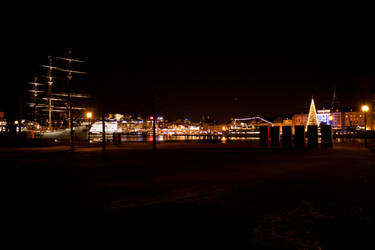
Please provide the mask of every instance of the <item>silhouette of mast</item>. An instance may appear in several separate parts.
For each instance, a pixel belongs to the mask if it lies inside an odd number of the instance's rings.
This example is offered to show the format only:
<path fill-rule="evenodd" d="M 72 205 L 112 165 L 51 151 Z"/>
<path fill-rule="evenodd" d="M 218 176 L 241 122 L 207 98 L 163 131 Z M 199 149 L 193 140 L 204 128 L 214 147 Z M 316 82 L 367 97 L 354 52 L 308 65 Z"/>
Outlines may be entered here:
<path fill-rule="evenodd" d="M 39 93 L 44 93 L 45 91 L 40 90 L 39 91 L 38 86 L 42 85 L 46 85 L 38 82 L 38 78 L 36 75 L 33 82 L 29 82 L 27 83 L 32 85 L 32 89 L 27 91 L 32 93 L 32 103 L 29 103 L 29 106 L 33 108 L 33 116 L 34 124 L 36 125 L 38 118 L 38 107 L 40 107 L 39 101 L 40 97 Z"/>
<path fill-rule="evenodd" d="M 72 98 L 88 98 L 91 96 L 78 93 L 73 93 L 72 80 L 74 74 L 86 74 L 84 72 L 73 70 L 72 63 L 82 63 L 83 61 L 72 58 L 71 53 L 72 53 L 70 48 L 66 57 L 56 57 L 48 56 L 49 61 L 48 65 L 39 65 L 42 67 L 47 69 L 47 74 L 38 76 L 34 80 L 34 82 L 28 82 L 33 85 L 33 89 L 28 91 L 32 92 L 32 102 L 28 105 L 33 108 L 34 118 L 34 122 L 37 122 L 38 112 L 39 110 L 48 113 L 48 130 L 52 130 L 53 124 L 54 112 L 66 112 L 68 119 L 68 127 L 71 128 L 71 138 L 72 152 L 74 148 L 73 125 L 74 118 L 73 115 L 73 110 L 82 110 L 86 108 L 82 107 L 73 107 L 73 103 Z M 56 88 L 58 81 L 55 80 L 60 80 L 65 81 L 65 86 L 61 85 L 57 90 Z M 38 90 L 38 85 L 47 85 L 45 91 Z M 39 78 L 45 78 L 46 82 L 45 84 L 37 82 Z M 46 92 L 43 96 L 39 96 L 41 92 Z M 62 92 L 55 92 L 59 89 L 64 91 Z M 44 103 L 40 103 L 40 99 L 46 102 Z M 60 67 L 59 63 L 64 65 Z"/>
<path fill-rule="evenodd" d="M 51 130 L 52 126 L 52 97 L 51 99 L 52 91 L 52 86 L 53 82 L 52 73 L 52 58 L 53 57 L 49 56 L 49 63 L 48 80 L 48 90 L 47 94 L 48 98 L 48 129 Z"/>
<path fill-rule="evenodd" d="M 48 130 L 51 130 L 52 128 L 52 113 L 54 110 L 54 105 L 53 101 L 57 101 L 60 99 L 57 99 L 53 98 L 53 88 L 54 82 L 53 80 L 57 77 L 53 76 L 53 70 L 57 70 L 58 68 L 54 66 L 53 65 L 53 61 L 52 56 L 48 56 L 49 60 L 49 65 L 39 65 L 41 66 L 48 69 L 47 75 L 43 77 L 47 78 L 48 87 L 47 88 L 47 97 L 42 99 L 47 100 L 47 104 L 48 118 Z"/>
<path fill-rule="evenodd" d="M 68 92 L 67 94 L 68 100 L 68 116 L 70 132 L 71 152 L 74 152 L 74 134 L 73 123 L 72 102 L 72 79 L 73 73 L 76 74 L 85 74 L 85 72 L 78 71 L 74 70 L 72 70 L 71 65 L 72 62 L 82 63 L 83 61 L 75 59 L 72 59 L 71 54 L 72 53 L 71 48 L 69 48 L 67 57 L 58 57 L 56 58 L 66 62 L 66 68 L 57 68 L 57 70 L 66 73 L 66 84 Z"/>

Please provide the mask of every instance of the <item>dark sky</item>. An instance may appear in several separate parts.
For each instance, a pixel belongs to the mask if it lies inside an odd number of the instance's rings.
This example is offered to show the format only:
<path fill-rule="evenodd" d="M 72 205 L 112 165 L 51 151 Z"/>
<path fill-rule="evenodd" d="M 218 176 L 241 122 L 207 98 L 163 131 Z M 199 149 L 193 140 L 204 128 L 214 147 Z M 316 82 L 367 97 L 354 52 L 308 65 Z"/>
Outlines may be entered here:
<path fill-rule="evenodd" d="M 0 108 L 11 116 L 17 114 L 19 90 L 25 88 L 25 82 L 33 80 L 34 75 L 40 73 L 41 69 L 37 64 L 46 64 L 48 55 L 63 56 L 70 46 L 73 50 L 73 57 L 85 60 L 86 64 L 79 68 L 88 72 L 87 76 L 76 80 L 76 86 L 93 94 L 92 106 L 96 107 L 98 103 L 97 97 L 103 85 L 106 99 L 106 108 L 108 113 L 138 113 L 146 115 L 151 113 L 151 94 L 154 88 L 157 93 L 157 108 L 160 113 L 172 119 L 188 117 L 197 120 L 204 114 L 210 114 L 222 121 L 234 117 L 243 117 L 258 115 L 266 117 L 303 112 L 308 107 L 311 96 L 315 97 L 318 109 L 330 103 L 335 84 L 339 101 L 348 106 L 356 108 L 374 93 L 374 50 L 369 36 L 364 38 L 362 30 L 356 27 L 348 31 L 348 26 L 304 24 L 281 25 L 276 22 L 256 24 L 250 21 L 243 26 L 233 26 L 225 27 L 220 23 L 186 25 L 162 26 L 139 23 L 130 25 L 124 21 L 123 25 L 116 26 L 112 24 L 87 26 L 87 22 L 75 23 L 78 29 L 71 30 L 70 36 L 64 36 L 64 32 L 69 32 L 60 28 L 55 28 L 49 33 L 40 23 L 15 28 L 10 27 L 5 33 L 6 40 L 3 46 L 3 74 Z"/>

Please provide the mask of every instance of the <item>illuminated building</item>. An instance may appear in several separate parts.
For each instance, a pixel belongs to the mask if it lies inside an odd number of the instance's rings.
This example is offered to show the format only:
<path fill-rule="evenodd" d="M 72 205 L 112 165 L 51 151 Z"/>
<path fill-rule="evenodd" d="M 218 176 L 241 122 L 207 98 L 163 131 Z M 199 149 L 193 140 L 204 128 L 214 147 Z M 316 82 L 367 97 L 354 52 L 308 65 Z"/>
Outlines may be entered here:
<path fill-rule="evenodd" d="M 323 124 L 331 125 L 333 129 L 350 129 L 361 130 L 365 129 L 364 126 L 366 123 L 366 130 L 375 130 L 375 124 L 374 120 L 375 116 L 373 110 L 368 110 L 365 123 L 365 113 L 360 111 L 356 112 L 341 112 L 328 109 L 324 109 L 316 111 L 315 106 L 314 100 L 312 100 L 310 107 L 309 114 L 297 114 L 293 115 L 292 120 L 293 127 L 300 125 L 307 126 L 313 124 L 315 124 L 319 126 Z M 334 92 L 333 104 L 338 105 L 337 98 Z"/>
<path fill-rule="evenodd" d="M 0 132 L 6 132 L 6 128 L 7 122 L 6 123 L 4 112 L 0 112 Z"/>
<path fill-rule="evenodd" d="M 276 119 L 275 120 L 272 124 L 274 125 L 272 126 L 293 126 L 293 120 L 286 118 L 287 119 L 282 119 L 281 117 Z"/>
<path fill-rule="evenodd" d="M 120 132 L 118 128 L 118 124 L 117 121 L 105 121 L 105 129 L 106 133 L 111 133 Z M 101 133 L 103 132 L 102 127 L 102 121 L 98 120 L 93 124 L 92 125 L 90 129 L 90 133 L 96 134 Z"/>
<path fill-rule="evenodd" d="M 331 110 L 329 109 L 316 110 L 315 104 L 313 98 L 312 98 L 309 111 L 309 114 L 297 114 L 293 115 L 292 120 L 292 125 L 295 126 L 299 126 L 304 125 L 302 126 L 315 125 L 320 126 L 321 124 L 332 125 L 332 121 L 328 118 L 333 115 L 332 114 Z"/>
<path fill-rule="evenodd" d="M 332 115 L 332 119 L 331 124 L 334 129 L 341 129 L 346 126 L 345 125 L 344 119 L 345 117 L 344 112 L 332 112 L 331 115 Z"/>
<path fill-rule="evenodd" d="M 115 120 L 119 121 L 123 119 L 124 117 L 124 115 L 120 114 L 114 114 L 114 116 Z"/>
<path fill-rule="evenodd" d="M 334 129 L 354 129 L 359 130 L 364 129 L 365 119 L 363 112 L 332 112 L 332 119 L 331 124 Z M 369 130 L 373 130 L 375 129 L 374 125 L 374 119 L 373 121 L 374 116 L 369 111 L 369 113 L 366 118 L 367 129 Z"/>
<path fill-rule="evenodd" d="M 331 115 L 331 110 L 327 109 L 322 109 L 324 110 L 318 110 L 317 112 L 317 116 L 316 114 L 318 123 L 319 127 L 322 124 L 331 125 L 331 120 L 329 118 Z"/>
<path fill-rule="evenodd" d="M 365 124 L 363 112 L 332 112 L 329 110 L 318 110 L 317 115 L 318 125 L 324 124 L 331 125 L 333 129 L 344 129 L 348 128 L 357 129 L 364 129 L 364 124 Z M 307 126 L 307 114 L 295 114 L 292 119 L 293 121 L 293 126 L 302 125 Z M 368 114 L 367 118 L 367 122 L 366 122 L 368 130 L 375 130 L 374 124 L 375 126 L 374 119 L 375 115 Z M 329 120 L 329 116 L 332 116 L 332 120 Z"/>
<path fill-rule="evenodd" d="M 344 112 L 344 127 L 351 128 L 355 128 L 364 129 L 365 119 L 363 112 Z M 368 126 L 370 126 L 369 121 L 370 120 L 369 118 L 371 117 L 367 117 L 367 122 Z"/>
<path fill-rule="evenodd" d="M 308 119 L 308 114 L 294 114 L 292 118 L 292 122 L 293 126 L 306 126 Z"/>

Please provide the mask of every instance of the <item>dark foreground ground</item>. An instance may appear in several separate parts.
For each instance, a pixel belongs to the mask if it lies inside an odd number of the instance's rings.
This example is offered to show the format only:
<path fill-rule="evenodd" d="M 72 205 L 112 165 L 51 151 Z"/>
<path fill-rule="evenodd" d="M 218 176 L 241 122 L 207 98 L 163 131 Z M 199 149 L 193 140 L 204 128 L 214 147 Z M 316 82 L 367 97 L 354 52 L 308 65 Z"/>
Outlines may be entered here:
<path fill-rule="evenodd" d="M 373 247 L 375 229 L 375 152 L 355 145 L 337 145 L 332 149 L 291 150 L 254 148 L 247 145 L 170 143 L 160 144 L 157 152 L 150 151 L 150 145 L 132 143 L 119 147 L 109 146 L 107 159 L 102 158 L 99 148 L 79 148 L 73 155 L 63 146 L 43 148 L 13 149 L 0 148 L 2 189 L 3 227 L 7 233 L 4 237 L 16 237 L 13 243 L 44 242 L 53 238 L 53 244 L 58 245 L 78 239 L 83 246 L 102 243 L 106 246 L 115 242 L 127 246 L 131 244 L 158 246 L 171 246 L 176 249 L 186 246 L 197 248 L 218 246 L 234 249 L 241 245 L 262 249 L 277 248 L 327 249 L 348 247 L 354 249 Z"/>

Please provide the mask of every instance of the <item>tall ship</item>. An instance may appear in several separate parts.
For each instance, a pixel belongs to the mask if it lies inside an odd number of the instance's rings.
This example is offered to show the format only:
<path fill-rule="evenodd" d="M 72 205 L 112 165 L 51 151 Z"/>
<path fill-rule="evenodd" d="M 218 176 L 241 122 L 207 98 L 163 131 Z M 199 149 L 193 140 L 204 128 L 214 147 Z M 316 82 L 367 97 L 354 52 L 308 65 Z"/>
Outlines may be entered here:
<path fill-rule="evenodd" d="M 85 61 L 72 58 L 72 50 L 69 49 L 66 57 L 58 57 L 48 56 L 48 64 L 40 65 L 42 69 L 42 73 L 34 77 L 33 81 L 28 83 L 27 92 L 30 94 L 28 100 L 28 115 L 31 119 L 23 129 L 32 133 L 36 137 L 45 138 L 68 139 L 71 134 L 78 136 L 83 130 L 87 129 L 84 124 L 80 124 L 79 119 L 82 115 L 86 107 L 84 106 L 85 100 L 89 98 L 88 94 L 75 92 L 75 85 L 81 77 L 87 73 L 76 69 Z"/>

